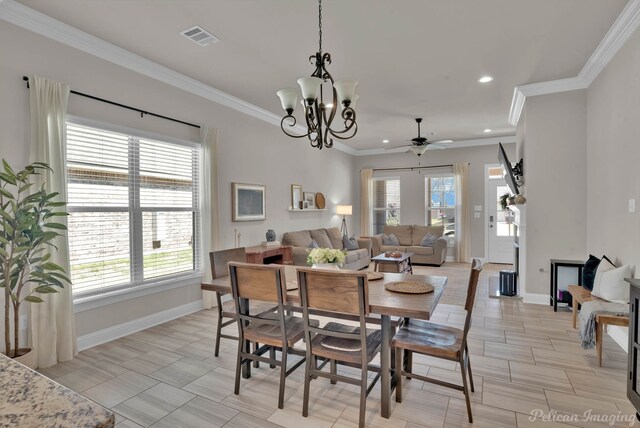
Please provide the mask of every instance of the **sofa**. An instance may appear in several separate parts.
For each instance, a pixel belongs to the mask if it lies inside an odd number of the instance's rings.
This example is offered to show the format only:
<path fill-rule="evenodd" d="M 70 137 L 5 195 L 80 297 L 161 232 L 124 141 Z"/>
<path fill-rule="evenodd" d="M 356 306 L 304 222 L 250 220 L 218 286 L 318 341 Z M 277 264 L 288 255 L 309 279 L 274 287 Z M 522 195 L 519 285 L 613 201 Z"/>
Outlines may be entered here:
<path fill-rule="evenodd" d="M 374 256 L 389 251 L 411 252 L 415 254 L 411 258 L 412 264 L 442 265 L 446 259 L 447 253 L 448 239 L 444 235 L 444 226 L 437 227 L 414 225 L 399 225 L 397 226 L 385 225 L 383 229 L 383 234 L 387 235 L 394 234 L 398 239 L 399 245 L 383 245 L 382 233 L 371 237 L 372 243 L 372 251 Z M 420 246 L 421 242 L 427 233 L 437 236 L 434 246 Z"/>
<path fill-rule="evenodd" d="M 282 244 L 292 246 L 292 254 L 294 264 L 300 266 L 307 266 L 307 257 L 309 252 L 312 248 L 311 245 L 314 240 L 320 248 L 344 249 L 341 231 L 337 228 L 328 228 L 326 229 L 304 230 L 284 233 L 282 239 Z M 355 250 L 349 250 L 346 255 L 346 260 L 343 268 L 350 270 L 358 270 L 368 267 L 371 261 L 371 240 L 367 238 L 357 238 L 359 249 Z"/>

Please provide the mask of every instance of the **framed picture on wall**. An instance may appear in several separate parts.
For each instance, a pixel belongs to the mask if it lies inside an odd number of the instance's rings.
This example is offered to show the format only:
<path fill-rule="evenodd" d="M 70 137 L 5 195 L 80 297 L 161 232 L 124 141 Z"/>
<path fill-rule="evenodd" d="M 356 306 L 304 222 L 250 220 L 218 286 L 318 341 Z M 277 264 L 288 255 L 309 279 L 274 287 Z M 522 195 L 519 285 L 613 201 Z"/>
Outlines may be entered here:
<path fill-rule="evenodd" d="M 266 186 L 257 184 L 234 183 L 232 185 L 232 221 L 236 222 L 245 221 L 258 221 L 266 219 Z"/>
<path fill-rule="evenodd" d="M 303 195 L 304 195 L 305 207 L 306 208 L 310 209 L 314 209 L 315 207 L 315 193 L 311 192 L 304 192 Z"/>
<path fill-rule="evenodd" d="M 291 187 L 291 206 L 294 210 L 302 208 L 301 204 L 299 203 L 303 200 L 302 191 L 302 186 L 300 185 L 292 184 Z"/>

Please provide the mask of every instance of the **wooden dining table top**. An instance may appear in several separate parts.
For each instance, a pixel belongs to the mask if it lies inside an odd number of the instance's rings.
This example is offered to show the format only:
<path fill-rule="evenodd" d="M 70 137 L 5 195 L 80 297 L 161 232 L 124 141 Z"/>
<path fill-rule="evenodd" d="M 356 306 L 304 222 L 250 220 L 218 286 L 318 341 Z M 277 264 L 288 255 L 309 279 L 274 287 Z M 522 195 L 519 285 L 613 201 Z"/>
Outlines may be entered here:
<path fill-rule="evenodd" d="M 447 284 L 447 277 L 443 276 L 385 273 L 382 279 L 368 281 L 369 304 L 371 313 L 382 315 L 420 319 L 430 319 Z M 396 281 L 407 281 L 428 283 L 434 286 L 434 292 L 422 294 L 409 294 L 390 291 L 385 288 L 385 284 Z M 300 305 L 300 298 L 298 289 L 290 289 L 296 285 L 297 273 L 297 266 L 285 266 L 285 278 L 287 282 L 287 305 Z M 226 294 L 231 293 L 230 280 L 228 276 L 201 283 L 202 290 L 218 292 Z"/>

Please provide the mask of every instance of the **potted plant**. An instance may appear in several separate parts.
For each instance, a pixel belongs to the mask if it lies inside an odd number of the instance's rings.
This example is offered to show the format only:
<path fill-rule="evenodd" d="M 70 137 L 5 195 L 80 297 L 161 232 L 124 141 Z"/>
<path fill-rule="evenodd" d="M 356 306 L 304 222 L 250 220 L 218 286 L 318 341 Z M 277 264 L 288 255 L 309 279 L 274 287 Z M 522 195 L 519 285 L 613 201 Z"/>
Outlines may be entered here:
<path fill-rule="evenodd" d="M 59 193 L 47 193 L 44 186 L 34 191 L 33 177 L 45 170 L 52 171 L 47 164 L 39 162 L 32 163 L 16 173 L 4 159 L 3 168 L 0 173 L 0 287 L 4 287 L 5 354 L 14 359 L 30 354 L 30 349 L 22 348 L 19 339 L 19 322 L 20 310 L 22 302 L 39 303 L 44 301 L 39 295 L 55 293 L 69 281 L 63 268 L 51 261 L 51 249 L 57 250 L 52 241 L 62 234 L 58 231 L 67 230 L 64 224 L 55 222 L 55 217 L 68 215 L 63 208 L 67 203 L 54 200 Z M 13 346 L 10 340 L 13 327 Z M 13 326 L 10 322 L 13 314 Z"/>
<path fill-rule="evenodd" d="M 507 210 L 507 209 L 509 202 L 508 203 L 509 198 L 509 194 L 508 193 L 504 193 L 499 199 L 499 202 L 502 209 L 503 210 Z"/>
<path fill-rule="evenodd" d="M 315 268 L 334 269 L 338 269 L 340 265 L 344 264 L 346 257 L 346 253 L 344 250 L 324 248 L 315 248 L 310 251 L 306 262 Z"/>

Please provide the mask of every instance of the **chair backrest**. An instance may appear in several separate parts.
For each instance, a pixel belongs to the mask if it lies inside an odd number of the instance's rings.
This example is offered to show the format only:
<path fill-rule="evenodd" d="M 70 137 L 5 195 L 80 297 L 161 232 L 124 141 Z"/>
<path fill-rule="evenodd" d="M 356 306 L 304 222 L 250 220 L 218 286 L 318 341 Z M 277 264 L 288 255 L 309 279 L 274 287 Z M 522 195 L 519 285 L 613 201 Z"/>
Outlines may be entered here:
<path fill-rule="evenodd" d="M 472 313 L 475 301 L 476 294 L 479 275 L 483 268 L 483 264 L 480 259 L 474 258 L 472 264 L 469 280 L 467 295 L 465 305 L 465 309 L 467 312 L 464 328 L 464 340 L 466 343 L 466 337 L 469 330 L 471 326 L 471 321 Z"/>
<path fill-rule="evenodd" d="M 229 276 L 229 271 L 227 264 L 232 261 L 235 262 L 246 262 L 246 252 L 244 247 L 236 248 L 209 252 L 212 277 L 214 279 Z"/>
<path fill-rule="evenodd" d="M 298 272 L 298 283 L 301 303 L 312 309 L 356 315 L 369 315 L 368 294 L 368 283 L 366 273 L 362 273 L 350 271 L 334 271 L 318 269 L 300 268 Z"/>

